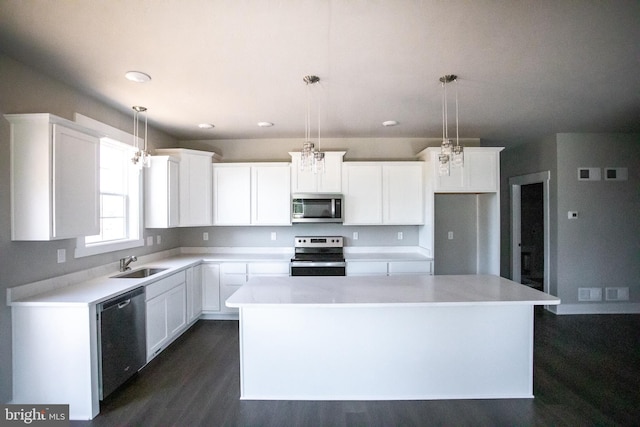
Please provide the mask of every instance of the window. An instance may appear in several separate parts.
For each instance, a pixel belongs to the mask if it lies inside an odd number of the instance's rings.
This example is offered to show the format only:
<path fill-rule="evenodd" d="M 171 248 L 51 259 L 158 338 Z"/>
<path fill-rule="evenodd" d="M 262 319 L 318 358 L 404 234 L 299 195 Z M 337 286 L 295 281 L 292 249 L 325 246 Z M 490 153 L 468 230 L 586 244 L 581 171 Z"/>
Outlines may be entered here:
<path fill-rule="evenodd" d="M 141 171 L 132 165 L 131 159 L 135 150 L 132 146 L 111 138 L 103 137 L 100 144 L 100 234 L 78 238 L 74 257 L 80 257 L 137 247 L 144 245 L 141 216 L 142 211 L 141 196 Z"/>

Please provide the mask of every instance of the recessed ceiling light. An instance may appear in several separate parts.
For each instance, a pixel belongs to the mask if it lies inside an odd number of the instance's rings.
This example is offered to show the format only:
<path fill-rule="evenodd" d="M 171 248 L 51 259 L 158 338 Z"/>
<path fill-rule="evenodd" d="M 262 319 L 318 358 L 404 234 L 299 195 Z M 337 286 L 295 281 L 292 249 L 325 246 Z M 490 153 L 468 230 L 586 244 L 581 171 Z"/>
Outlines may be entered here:
<path fill-rule="evenodd" d="M 125 73 L 125 76 L 128 80 L 139 83 L 143 83 L 147 82 L 151 80 L 151 78 L 148 74 L 138 71 L 129 71 Z"/>
<path fill-rule="evenodd" d="M 263 121 L 259 122 L 256 124 L 260 127 L 271 127 L 275 125 L 271 122 Z"/>
<path fill-rule="evenodd" d="M 399 122 L 394 120 L 388 120 L 390 121 L 385 121 L 381 124 L 386 127 L 390 127 L 395 126 L 399 124 Z"/>
<path fill-rule="evenodd" d="M 209 129 L 214 128 L 214 125 L 210 123 L 201 123 L 197 126 L 201 129 Z"/>

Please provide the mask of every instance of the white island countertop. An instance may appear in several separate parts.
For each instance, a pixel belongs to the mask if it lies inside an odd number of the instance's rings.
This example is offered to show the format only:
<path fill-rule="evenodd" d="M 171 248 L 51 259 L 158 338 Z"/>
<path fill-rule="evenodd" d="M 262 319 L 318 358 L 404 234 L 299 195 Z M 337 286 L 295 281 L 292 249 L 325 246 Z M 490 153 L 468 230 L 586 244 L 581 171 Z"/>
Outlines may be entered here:
<path fill-rule="evenodd" d="M 341 307 L 356 306 L 397 306 L 412 305 L 416 306 L 443 305 L 559 305 L 561 299 L 501 277 L 490 275 L 463 275 L 441 276 L 419 275 L 403 275 L 399 276 L 316 277 L 255 277 L 226 300 L 227 307 L 238 307 L 284 305 L 331 306 Z"/>

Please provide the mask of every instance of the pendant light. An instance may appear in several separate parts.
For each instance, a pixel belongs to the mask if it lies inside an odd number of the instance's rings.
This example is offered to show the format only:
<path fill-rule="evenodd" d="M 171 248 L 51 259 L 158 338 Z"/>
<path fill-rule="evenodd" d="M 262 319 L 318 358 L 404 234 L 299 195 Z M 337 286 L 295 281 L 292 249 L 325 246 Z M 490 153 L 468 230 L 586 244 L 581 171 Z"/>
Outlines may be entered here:
<path fill-rule="evenodd" d="M 147 108 L 142 106 L 133 106 L 134 114 L 134 127 L 133 131 L 134 135 L 134 146 L 136 151 L 132 160 L 133 164 L 140 169 L 144 167 L 150 167 L 150 156 L 147 149 L 147 113 L 146 115 Z M 139 146 L 139 115 L 144 113 L 144 137 L 142 150 Z"/>
<path fill-rule="evenodd" d="M 439 175 L 444 176 L 450 174 L 451 167 L 464 167 L 464 148 L 459 142 L 458 100 L 457 79 L 457 75 L 445 75 L 438 80 L 442 83 L 442 112 L 443 130 L 441 147 L 441 151 L 439 155 Z M 453 82 L 456 82 L 455 97 L 455 114 L 456 136 L 455 143 L 449 138 L 448 125 L 448 112 L 447 85 Z"/>
<path fill-rule="evenodd" d="M 304 76 L 303 80 L 306 84 L 307 88 L 307 108 L 305 122 L 305 138 L 301 152 L 300 169 L 304 171 L 310 169 L 315 173 L 324 173 L 324 153 L 320 151 L 320 113 L 318 107 L 318 137 L 317 141 L 318 145 L 318 149 L 315 148 L 315 144 L 311 139 L 311 124 L 310 101 L 310 85 L 318 83 L 321 79 L 317 76 L 310 75 Z"/>

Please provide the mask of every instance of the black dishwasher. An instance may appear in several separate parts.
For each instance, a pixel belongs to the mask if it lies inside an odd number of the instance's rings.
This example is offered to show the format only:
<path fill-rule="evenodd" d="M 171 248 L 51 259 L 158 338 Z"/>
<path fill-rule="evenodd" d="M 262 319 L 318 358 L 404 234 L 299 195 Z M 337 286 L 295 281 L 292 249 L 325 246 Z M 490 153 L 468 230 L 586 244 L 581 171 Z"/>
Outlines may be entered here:
<path fill-rule="evenodd" d="M 100 392 L 99 396 L 101 401 L 130 378 L 134 374 L 146 363 L 145 299 L 145 287 L 140 287 L 101 303 L 97 305 L 98 319 L 98 368 Z"/>

